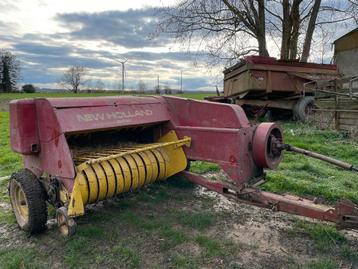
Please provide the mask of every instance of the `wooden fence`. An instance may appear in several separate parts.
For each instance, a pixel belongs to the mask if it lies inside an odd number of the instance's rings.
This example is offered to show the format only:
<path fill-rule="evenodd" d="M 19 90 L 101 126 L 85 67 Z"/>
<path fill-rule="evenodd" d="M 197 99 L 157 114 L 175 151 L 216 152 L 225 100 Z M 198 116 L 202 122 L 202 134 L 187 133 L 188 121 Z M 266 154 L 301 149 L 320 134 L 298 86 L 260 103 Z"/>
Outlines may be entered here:
<path fill-rule="evenodd" d="M 315 103 L 317 107 L 316 112 L 312 115 L 312 120 L 315 124 L 321 128 L 334 128 L 341 131 L 345 131 L 355 136 L 358 136 L 358 100 L 356 99 L 343 98 L 339 98 L 321 99 L 316 99 Z"/>

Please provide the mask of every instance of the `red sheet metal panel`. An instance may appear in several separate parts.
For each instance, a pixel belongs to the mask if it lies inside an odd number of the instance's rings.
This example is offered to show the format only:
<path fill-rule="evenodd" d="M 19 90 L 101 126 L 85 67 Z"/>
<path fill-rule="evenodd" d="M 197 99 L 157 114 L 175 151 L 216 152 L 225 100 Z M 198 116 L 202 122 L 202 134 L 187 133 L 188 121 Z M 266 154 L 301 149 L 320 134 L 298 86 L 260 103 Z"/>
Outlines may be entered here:
<path fill-rule="evenodd" d="M 62 132 L 67 133 L 81 132 L 95 130 L 114 128 L 126 127 L 143 126 L 149 124 L 155 124 L 166 121 L 170 119 L 166 109 L 165 105 L 158 103 L 146 104 L 142 104 L 124 104 L 115 106 L 91 107 L 84 107 L 60 109 L 56 109 L 56 115 L 59 121 L 59 125 L 61 126 Z"/>
<path fill-rule="evenodd" d="M 44 99 L 50 103 L 52 107 L 60 108 L 81 107 L 111 106 L 128 105 L 137 104 L 151 104 L 163 102 L 162 101 L 161 97 L 149 96 L 144 97 L 132 96 L 113 96 L 111 97 L 97 97 L 93 98 L 93 97 L 67 98 L 48 98 Z"/>
<path fill-rule="evenodd" d="M 262 169 L 256 165 L 252 157 L 251 148 L 253 133 L 256 127 L 250 124 L 245 114 L 240 106 L 178 98 L 165 96 L 164 98 L 168 104 L 168 108 L 171 116 L 171 126 L 168 128 L 174 128 L 179 137 L 189 136 L 193 139 L 190 148 L 184 148 L 187 158 L 193 160 L 200 160 L 218 163 L 230 177 L 235 182 L 239 185 L 254 177 L 262 175 Z"/>
<path fill-rule="evenodd" d="M 38 145 L 39 141 L 37 129 L 37 122 L 35 104 L 33 100 L 29 99 L 22 100 L 10 101 L 10 130 L 11 148 L 16 152 L 27 155 L 33 153 L 33 145 Z"/>
<path fill-rule="evenodd" d="M 71 153 L 65 135 L 67 133 L 96 131 L 106 129 L 146 125 L 164 122 L 170 119 L 166 106 L 162 98 L 158 97 L 106 97 L 102 98 L 45 99 L 41 98 L 29 100 L 23 100 L 12 102 L 10 111 L 12 128 L 11 140 L 11 144 L 14 149 L 24 154 L 33 154 L 24 157 L 25 167 L 30 169 L 35 173 L 39 175 L 45 170 L 48 174 L 62 178 L 73 178 L 75 174 Z M 40 152 L 38 153 L 31 152 L 31 147 L 34 143 L 38 143 Z"/>
<path fill-rule="evenodd" d="M 250 123 L 249 122 L 244 111 L 240 106 L 227 104 L 209 102 L 207 101 L 199 101 L 174 97 L 163 96 L 168 106 L 170 113 L 170 117 L 175 125 L 184 126 L 206 127 L 223 128 L 237 128 L 248 127 Z"/>

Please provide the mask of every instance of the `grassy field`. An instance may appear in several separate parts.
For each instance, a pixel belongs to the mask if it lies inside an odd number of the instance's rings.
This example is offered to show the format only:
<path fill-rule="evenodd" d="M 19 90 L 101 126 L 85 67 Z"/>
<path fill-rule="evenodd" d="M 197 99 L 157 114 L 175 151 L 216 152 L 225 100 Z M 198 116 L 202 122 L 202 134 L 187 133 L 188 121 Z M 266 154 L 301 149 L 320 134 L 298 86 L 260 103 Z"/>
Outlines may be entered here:
<path fill-rule="evenodd" d="M 315 196 L 322 198 L 328 202 L 336 201 L 341 198 L 346 198 L 358 203 L 358 174 L 341 169 L 321 161 L 304 156 L 291 153 L 286 153 L 283 161 L 277 170 L 268 172 L 268 181 L 264 186 L 265 189 L 275 192 L 289 192 L 300 195 Z M 341 133 L 331 130 L 319 130 L 312 126 L 306 124 L 292 123 L 283 123 L 286 143 L 324 154 L 353 164 L 358 166 L 358 141 L 353 139 L 348 139 Z"/>
<path fill-rule="evenodd" d="M 45 97 L 43 98 L 53 98 L 58 97 L 63 98 L 76 97 L 74 98 L 81 97 L 88 97 L 111 96 L 115 96 L 122 95 L 119 93 L 111 92 L 89 93 L 81 92 L 76 94 L 74 93 L 68 92 L 46 93 L 18 93 L 0 93 L 0 111 L 8 111 L 8 102 L 14 99 L 31 98 Z M 184 93 L 182 94 L 175 94 L 172 96 L 184 97 L 182 98 L 204 99 L 204 97 L 211 95 L 207 93 Z"/>
<path fill-rule="evenodd" d="M 121 95 L 120 93 L 112 92 L 107 92 L 102 92 L 89 93 L 83 92 L 76 93 L 68 92 L 62 92 L 48 93 L 44 92 L 38 93 L 21 93 L 23 92 L 15 93 L 0 93 L 0 100 L 8 100 L 26 98 L 32 98 L 41 97 L 45 98 L 66 97 L 87 97 L 110 96 L 114 96 Z M 187 98 L 200 99 L 205 99 L 203 98 L 212 94 L 204 93 L 194 93 L 186 92 L 182 94 L 172 94 L 175 96 Z"/>
<path fill-rule="evenodd" d="M 94 209 L 90 209 L 88 214 L 77 221 L 80 227 L 74 238 L 64 239 L 51 230 L 40 236 L 28 238 L 16 228 L 14 218 L 11 212 L 1 206 L 8 203 L 6 180 L 0 183 L 0 231 L 0 268 L 147 268 L 276 268 L 281 265 L 285 268 L 338 268 L 344 265 L 351 269 L 358 265 L 358 245 L 339 232 L 331 225 L 312 223 L 291 217 L 286 221 L 291 224 L 283 228 L 278 228 L 274 225 L 267 229 L 277 230 L 280 235 L 279 241 L 285 252 L 281 255 L 263 258 L 261 248 L 253 242 L 249 244 L 236 240 L 226 235 L 239 223 L 251 230 L 253 217 L 251 206 L 245 211 L 213 211 L 214 200 L 209 197 L 198 197 L 192 194 L 196 191 L 193 185 L 181 179 L 174 179 L 162 184 L 156 184 L 134 194 L 127 194 Z M 286 153 L 283 161 L 276 171 L 267 171 L 267 183 L 263 184 L 264 189 L 280 193 L 286 192 L 310 197 L 316 196 L 329 203 L 335 202 L 340 198 L 348 198 L 358 203 L 358 177 L 353 173 L 341 170 L 317 160 L 313 160 L 303 156 Z M 358 165 L 358 141 L 347 138 L 340 133 L 330 130 L 319 130 L 312 126 L 291 122 L 282 124 L 285 134 L 285 142 L 303 148 L 320 152 Z M 11 151 L 9 147 L 8 112 L 0 112 L 0 176 L 8 175 L 20 168 L 21 164 L 19 156 Z M 191 170 L 198 173 L 216 173 L 219 169 L 216 165 L 200 162 L 196 162 L 191 165 Z M 0 99 L 27 97 L 31 95 L 0 95 Z M 264 211 L 264 216 L 258 223 L 264 222 L 271 218 L 272 213 Z M 242 259 L 248 255 L 259 262 L 257 266 L 250 260 L 246 262 Z M 202 95 L 184 95 L 188 97 L 202 99 Z M 2 229 L 14 234 L 4 233 Z M 240 264 L 235 263 L 240 260 Z"/>

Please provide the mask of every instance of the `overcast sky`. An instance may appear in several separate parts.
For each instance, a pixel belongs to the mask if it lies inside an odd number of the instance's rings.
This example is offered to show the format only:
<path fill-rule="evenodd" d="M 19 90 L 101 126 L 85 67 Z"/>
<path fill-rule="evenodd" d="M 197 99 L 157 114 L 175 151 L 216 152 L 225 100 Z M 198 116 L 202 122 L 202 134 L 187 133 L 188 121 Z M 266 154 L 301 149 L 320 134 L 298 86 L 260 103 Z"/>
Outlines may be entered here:
<path fill-rule="evenodd" d="M 118 89 L 121 84 L 121 68 L 118 61 L 124 58 L 128 59 L 126 66 L 126 82 L 127 88 L 133 89 L 138 87 L 139 80 L 145 82 L 148 89 L 152 90 L 156 86 L 158 75 L 162 86 L 167 85 L 173 88 L 179 88 L 181 70 L 183 74 L 183 87 L 185 91 L 194 90 L 215 90 L 215 85 L 222 86 L 222 65 L 215 68 L 208 68 L 199 57 L 185 53 L 183 48 L 168 36 L 164 35 L 153 38 L 158 20 L 157 8 L 173 4 L 176 0 L 45 0 L 0 0 L 0 49 L 8 49 L 15 54 L 21 62 L 22 70 L 22 83 L 31 83 L 39 87 L 59 88 L 59 82 L 64 70 L 71 66 L 77 65 L 87 68 L 89 84 L 95 86 L 100 79 L 108 89 Z M 325 42 L 324 54 L 313 49 L 312 54 L 315 61 L 320 61 L 324 55 L 326 63 L 330 61 L 332 54 L 331 43 L 333 36 Z M 268 45 L 273 56 L 278 56 L 278 51 L 271 37 L 267 36 Z M 342 29 L 337 27 L 331 31 L 337 37 L 351 29 Z"/>
<path fill-rule="evenodd" d="M 174 1 L 112 0 L 0 0 L 0 48 L 5 48 L 16 54 L 22 65 L 22 83 L 32 83 L 40 87 L 59 87 L 58 83 L 64 70 L 70 66 L 77 65 L 87 67 L 89 78 L 93 86 L 97 84 L 97 80 L 101 80 L 107 88 L 118 88 L 121 82 L 121 68 L 119 62 L 123 57 L 128 59 L 126 66 L 126 84 L 128 88 L 136 88 L 140 80 L 146 83 L 148 89 L 152 89 L 156 85 L 158 75 L 162 86 L 168 85 L 174 88 L 180 88 L 180 73 L 183 72 L 183 90 L 214 90 L 217 83 L 221 84 L 222 78 L 220 67 L 216 71 L 206 69 L 195 56 L 188 54 L 169 37 L 164 35 L 155 38 L 151 35 L 156 32 L 157 16 L 156 8 L 170 4 Z"/>

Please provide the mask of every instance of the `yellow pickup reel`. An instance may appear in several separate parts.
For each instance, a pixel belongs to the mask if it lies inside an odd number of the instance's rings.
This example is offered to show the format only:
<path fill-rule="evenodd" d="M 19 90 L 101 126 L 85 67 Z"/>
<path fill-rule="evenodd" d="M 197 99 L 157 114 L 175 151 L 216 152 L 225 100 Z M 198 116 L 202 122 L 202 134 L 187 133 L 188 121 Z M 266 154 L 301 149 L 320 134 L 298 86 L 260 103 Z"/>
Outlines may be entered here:
<path fill-rule="evenodd" d="M 119 194 L 135 190 L 147 184 L 157 181 L 164 180 L 173 175 L 184 170 L 187 166 L 187 160 L 182 148 L 184 145 L 190 146 L 191 139 L 188 137 L 179 140 L 175 132 L 171 131 L 154 143 L 148 144 L 134 144 L 129 146 L 91 151 L 83 151 L 74 158 L 75 163 L 79 163 L 76 167 L 76 175 L 72 191 L 69 195 L 62 192 L 60 196 L 65 207 L 58 208 L 56 216 L 61 233 L 65 235 L 72 235 L 75 231 L 75 224 L 73 217 L 84 215 L 86 205 L 105 200 Z"/>

